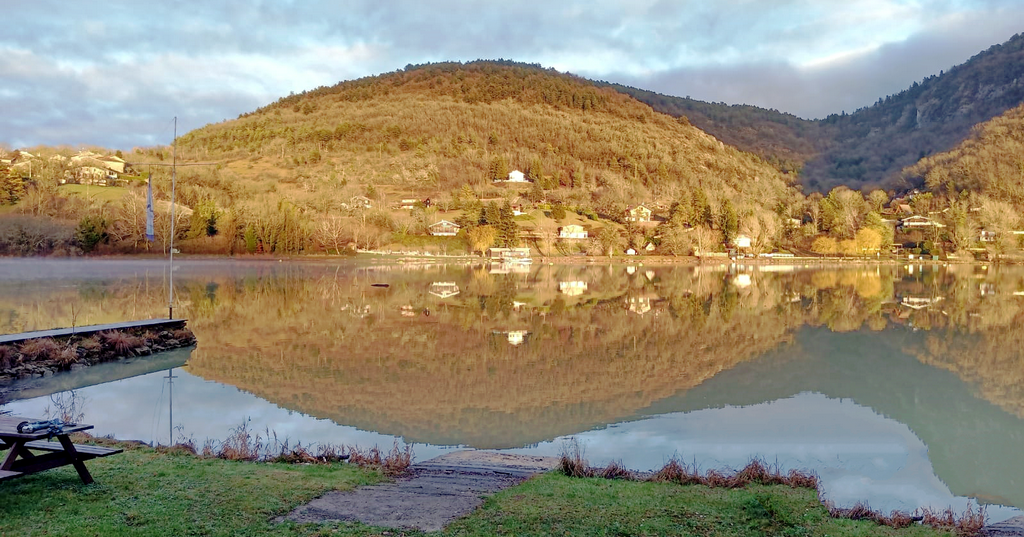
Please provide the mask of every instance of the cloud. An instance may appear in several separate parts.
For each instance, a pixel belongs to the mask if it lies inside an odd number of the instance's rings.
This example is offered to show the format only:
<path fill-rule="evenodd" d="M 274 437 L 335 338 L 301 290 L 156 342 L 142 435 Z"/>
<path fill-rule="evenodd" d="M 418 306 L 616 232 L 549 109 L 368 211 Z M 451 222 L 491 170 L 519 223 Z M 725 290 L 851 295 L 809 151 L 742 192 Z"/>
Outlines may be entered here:
<path fill-rule="evenodd" d="M 241 4 L 232 2 L 121 0 L 104 3 L 13 0 L 4 7 L 9 22 L 0 38 L 0 141 L 16 146 L 40 144 L 94 144 L 121 148 L 170 142 L 166 124 L 177 115 L 184 130 L 235 117 L 293 92 L 399 69 L 408 63 L 508 58 L 675 95 L 688 95 L 705 100 L 755 104 L 812 118 L 864 106 L 1011 36 L 1024 8 L 1009 0 L 851 0 L 841 3 L 812 0 L 723 0 L 713 3 L 695 0 L 568 0 L 553 5 L 537 0 L 500 4 L 485 0 L 391 1 L 270 0 Z"/>
<path fill-rule="evenodd" d="M 776 109 L 807 118 L 821 118 L 833 113 L 848 112 L 870 105 L 882 97 L 900 92 L 918 81 L 959 64 L 992 45 L 1007 40 L 1020 30 L 1016 21 L 1024 20 L 1024 6 L 976 14 L 952 14 L 935 21 L 934 25 L 906 39 L 802 65 L 792 62 L 722 64 L 671 69 L 647 77 L 613 74 L 608 79 L 670 95 L 687 96 L 706 101 L 747 104 Z"/>

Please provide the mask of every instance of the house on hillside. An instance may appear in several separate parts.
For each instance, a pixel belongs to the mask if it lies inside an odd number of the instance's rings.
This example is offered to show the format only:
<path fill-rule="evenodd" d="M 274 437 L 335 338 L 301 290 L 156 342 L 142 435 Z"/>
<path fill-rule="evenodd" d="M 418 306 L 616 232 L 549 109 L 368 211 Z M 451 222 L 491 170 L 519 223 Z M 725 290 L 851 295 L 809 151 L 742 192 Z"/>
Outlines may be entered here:
<path fill-rule="evenodd" d="M 903 229 L 915 229 L 938 228 L 944 228 L 946 226 L 931 218 L 924 216 L 914 215 L 916 216 L 910 216 L 901 220 L 898 226 Z"/>
<path fill-rule="evenodd" d="M 996 232 L 982 229 L 979 233 L 979 242 L 993 242 L 996 240 L 997 234 Z"/>
<path fill-rule="evenodd" d="M 581 225 L 573 224 L 569 224 L 559 228 L 559 238 L 564 239 L 588 239 L 588 232 Z"/>
<path fill-rule="evenodd" d="M 419 200 L 415 199 L 401 199 L 399 207 L 401 209 L 408 210 L 412 210 L 416 209 Z"/>
<path fill-rule="evenodd" d="M 750 249 L 752 245 L 752 239 L 748 236 L 744 234 L 740 234 L 735 237 L 732 242 L 732 246 L 737 249 Z"/>
<path fill-rule="evenodd" d="M 360 209 L 368 209 L 372 207 L 371 201 L 367 196 L 358 195 L 354 196 L 350 199 L 350 207 Z"/>
<path fill-rule="evenodd" d="M 458 224 L 447 220 L 441 220 L 427 227 L 431 236 L 456 236 L 461 228 Z"/>
<path fill-rule="evenodd" d="M 524 173 L 518 170 L 514 170 L 509 173 L 506 182 L 515 183 L 524 183 L 528 182 Z"/>
<path fill-rule="evenodd" d="M 97 159 L 103 166 L 105 168 L 113 172 L 124 175 L 126 167 L 126 161 L 114 155 L 108 155 L 106 156 L 102 156 Z"/>
<path fill-rule="evenodd" d="M 644 205 L 642 204 L 627 209 L 625 217 L 625 221 L 639 223 L 650 222 L 652 218 L 652 211 Z"/>

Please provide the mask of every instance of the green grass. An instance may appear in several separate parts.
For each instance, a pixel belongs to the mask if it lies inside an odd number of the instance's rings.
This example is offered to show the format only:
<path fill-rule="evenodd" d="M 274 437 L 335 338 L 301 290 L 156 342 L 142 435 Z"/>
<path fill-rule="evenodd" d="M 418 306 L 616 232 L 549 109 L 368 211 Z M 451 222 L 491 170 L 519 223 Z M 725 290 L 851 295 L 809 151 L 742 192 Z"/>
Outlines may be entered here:
<path fill-rule="evenodd" d="M 130 189 L 123 187 L 113 187 L 95 186 L 75 184 L 66 184 L 59 187 L 61 192 L 67 194 L 76 194 L 85 197 L 91 201 L 105 202 L 110 201 L 120 201 Z"/>
<path fill-rule="evenodd" d="M 915 527 L 897 531 L 873 523 L 832 519 L 818 500 L 815 491 L 778 486 L 769 487 L 754 485 L 734 490 L 662 483 L 629 482 L 596 478 L 578 479 L 549 474 L 498 494 L 488 500 L 480 511 L 450 526 L 447 533 L 451 535 L 609 535 L 751 536 L 922 536 L 949 535 L 929 528 Z"/>
<path fill-rule="evenodd" d="M 375 528 L 348 522 L 321 524 L 274 524 L 271 519 L 331 489 L 344 489 L 380 481 L 379 474 L 348 465 L 296 465 L 234 462 L 160 453 L 145 447 L 126 450 L 123 454 L 88 462 L 97 483 L 83 487 L 72 469 L 62 468 L 0 484 L 0 536 L 63 535 L 143 536 L 152 535 L 258 535 L 313 536 L 424 535 L 420 532 Z M 897 531 L 868 522 L 830 519 L 812 489 L 755 486 L 734 490 L 660 483 L 643 483 L 593 479 L 575 479 L 549 473 L 493 496 L 476 513 L 455 522 L 439 535 L 458 536 L 525 535 L 584 535 L 805 536 L 931 536 L 948 534 L 917 526 Z"/>
<path fill-rule="evenodd" d="M 148 448 L 133 448 L 115 456 L 89 461 L 87 465 L 95 480 L 93 485 L 83 485 L 72 468 L 64 467 L 0 483 L 0 536 L 69 535 L 137 536 L 158 535 L 262 535 L 278 531 L 270 519 L 330 490 L 350 488 L 379 481 L 379 475 L 350 465 L 298 465 L 249 463 L 199 458 L 189 455 L 162 454 Z"/>

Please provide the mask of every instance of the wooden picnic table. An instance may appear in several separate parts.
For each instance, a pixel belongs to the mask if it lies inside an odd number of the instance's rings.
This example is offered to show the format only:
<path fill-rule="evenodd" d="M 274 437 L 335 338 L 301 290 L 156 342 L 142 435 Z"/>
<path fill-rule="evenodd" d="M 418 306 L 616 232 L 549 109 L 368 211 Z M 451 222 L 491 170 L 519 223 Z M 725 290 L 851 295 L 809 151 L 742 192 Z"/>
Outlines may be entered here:
<path fill-rule="evenodd" d="M 92 483 L 93 479 L 85 465 L 85 461 L 118 453 L 123 450 L 98 446 L 74 444 L 68 436 L 73 433 L 92 429 L 93 425 L 79 424 L 66 424 L 56 430 L 45 429 L 32 432 L 18 432 L 18 425 L 24 422 L 36 422 L 45 420 L 6 415 L 0 415 L 0 475 L 0 481 L 34 473 L 66 465 L 73 465 L 84 484 Z"/>

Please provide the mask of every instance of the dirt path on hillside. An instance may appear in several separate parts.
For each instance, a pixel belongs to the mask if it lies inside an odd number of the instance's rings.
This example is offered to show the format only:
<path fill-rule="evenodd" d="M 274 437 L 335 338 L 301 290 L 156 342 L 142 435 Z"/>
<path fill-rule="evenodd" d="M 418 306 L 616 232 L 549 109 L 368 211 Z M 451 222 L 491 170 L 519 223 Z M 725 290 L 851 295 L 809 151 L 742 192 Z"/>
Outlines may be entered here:
<path fill-rule="evenodd" d="M 296 509 L 277 521 L 289 520 L 301 523 L 333 521 L 340 520 L 361 522 L 368 525 L 395 528 L 409 528 L 431 531 L 441 530 L 450 522 L 473 511 L 483 503 L 484 497 L 520 483 L 535 474 L 551 470 L 559 459 L 548 457 L 526 456 L 477 451 L 461 451 L 444 455 L 412 466 L 409 476 L 400 478 L 394 482 L 360 488 L 353 491 L 329 493 Z"/>

